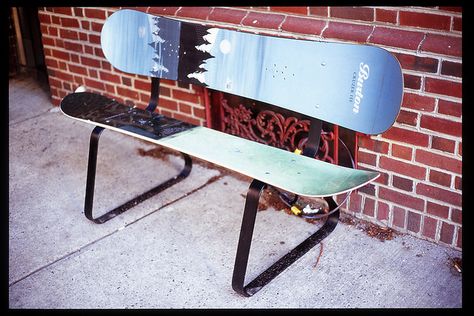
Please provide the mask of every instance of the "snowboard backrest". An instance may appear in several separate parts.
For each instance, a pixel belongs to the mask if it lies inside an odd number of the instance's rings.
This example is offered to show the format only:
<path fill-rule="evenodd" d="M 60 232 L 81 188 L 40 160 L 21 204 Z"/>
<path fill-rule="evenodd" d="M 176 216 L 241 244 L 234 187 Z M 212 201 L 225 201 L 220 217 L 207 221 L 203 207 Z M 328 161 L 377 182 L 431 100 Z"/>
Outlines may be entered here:
<path fill-rule="evenodd" d="M 267 103 L 367 134 L 378 134 L 391 127 L 399 113 L 403 88 L 403 78 L 398 60 L 388 52 L 376 46 L 308 41 L 267 36 L 207 27 L 199 24 L 155 16 L 132 10 L 119 10 L 109 17 L 103 27 L 101 37 L 102 48 L 105 56 L 114 67 L 129 73 L 185 82 Z"/>

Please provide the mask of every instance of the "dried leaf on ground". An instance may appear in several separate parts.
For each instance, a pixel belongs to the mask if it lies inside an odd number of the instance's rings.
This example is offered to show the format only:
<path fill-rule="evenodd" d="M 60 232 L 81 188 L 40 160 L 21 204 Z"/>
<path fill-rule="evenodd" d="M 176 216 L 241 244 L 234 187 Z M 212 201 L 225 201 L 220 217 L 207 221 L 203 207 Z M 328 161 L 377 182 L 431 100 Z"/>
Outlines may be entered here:
<path fill-rule="evenodd" d="M 371 237 L 374 237 L 382 241 L 388 240 L 392 240 L 394 236 L 394 232 L 391 228 L 379 226 L 371 223 L 368 223 L 363 229 L 366 233 L 368 235 Z"/>

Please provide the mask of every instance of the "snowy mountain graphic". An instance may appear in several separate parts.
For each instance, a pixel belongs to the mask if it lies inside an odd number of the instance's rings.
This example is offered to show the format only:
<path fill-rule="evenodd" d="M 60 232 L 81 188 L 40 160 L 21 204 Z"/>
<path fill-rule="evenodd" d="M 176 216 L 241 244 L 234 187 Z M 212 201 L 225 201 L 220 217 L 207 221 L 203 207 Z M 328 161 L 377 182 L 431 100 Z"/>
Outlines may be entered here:
<path fill-rule="evenodd" d="M 214 40 L 217 29 L 211 29 L 198 27 L 185 23 L 181 25 L 181 36 L 186 38 L 182 40 L 180 56 L 180 60 L 178 72 L 178 78 L 196 84 L 208 86 L 206 85 L 204 74 L 207 70 L 205 67 L 206 62 L 210 59 L 215 57 L 209 53 L 214 44 Z"/>
<path fill-rule="evenodd" d="M 204 73 L 208 70 L 205 68 L 207 61 L 211 58 L 215 58 L 210 53 L 210 52 L 214 45 L 218 29 L 212 28 L 207 30 L 207 34 L 202 37 L 202 43 L 198 43 L 195 47 L 197 51 L 195 51 L 196 59 L 201 62 L 193 72 L 188 74 L 187 77 L 197 79 L 201 84 L 205 82 L 205 78 Z"/>
<path fill-rule="evenodd" d="M 154 55 L 153 59 L 154 63 L 152 68 L 149 73 L 154 76 L 161 77 L 163 76 L 163 72 L 168 73 L 169 69 L 164 66 L 164 59 L 161 54 L 164 53 L 165 40 L 159 35 L 160 28 L 159 27 L 159 17 L 153 17 L 153 28 L 151 33 L 152 37 L 152 42 L 148 44 L 154 49 Z"/>

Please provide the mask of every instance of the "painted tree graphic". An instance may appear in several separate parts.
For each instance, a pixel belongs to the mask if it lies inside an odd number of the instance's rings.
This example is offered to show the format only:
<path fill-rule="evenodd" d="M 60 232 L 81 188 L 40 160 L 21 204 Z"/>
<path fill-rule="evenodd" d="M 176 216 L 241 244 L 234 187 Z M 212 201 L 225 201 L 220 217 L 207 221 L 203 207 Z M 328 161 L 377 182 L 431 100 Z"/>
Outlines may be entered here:
<path fill-rule="evenodd" d="M 199 50 L 196 48 L 204 44 L 211 44 L 204 38 L 208 33 L 208 28 L 184 23 L 181 26 L 181 45 L 179 57 L 180 61 L 178 69 L 178 78 L 182 80 L 201 85 L 207 85 L 194 78 L 190 78 L 188 74 L 198 74 L 207 71 L 202 67 L 207 59 L 214 58 L 210 53 Z"/>

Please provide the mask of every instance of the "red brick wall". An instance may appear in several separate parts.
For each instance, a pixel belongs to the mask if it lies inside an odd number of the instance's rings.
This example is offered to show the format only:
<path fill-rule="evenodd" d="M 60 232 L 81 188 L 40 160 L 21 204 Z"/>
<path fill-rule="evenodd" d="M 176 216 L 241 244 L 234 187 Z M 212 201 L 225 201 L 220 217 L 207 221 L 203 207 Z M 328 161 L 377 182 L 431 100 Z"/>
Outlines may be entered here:
<path fill-rule="evenodd" d="M 307 39 L 365 43 L 381 46 L 394 54 L 402 65 L 405 83 L 404 95 L 401 113 L 393 127 L 381 135 L 371 136 L 359 135 L 359 168 L 378 170 L 382 175 L 376 183 L 365 187 L 352 194 L 345 211 L 359 217 L 426 239 L 460 249 L 462 238 L 462 130 L 462 28 L 462 13 L 459 7 L 239 7 L 232 8 L 215 7 L 141 7 L 136 9 L 151 13 L 198 21 L 213 25 L 272 35 Z M 41 8 L 39 14 L 53 103 L 58 104 L 60 99 L 80 85 L 84 85 L 90 90 L 112 96 L 122 102 L 144 107 L 149 97 L 149 78 L 127 74 L 111 67 L 102 54 L 100 46 L 100 31 L 104 20 L 119 8 L 57 8 Z M 205 124 L 205 112 L 202 88 L 164 80 L 161 90 L 161 113 L 199 124 Z"/>

